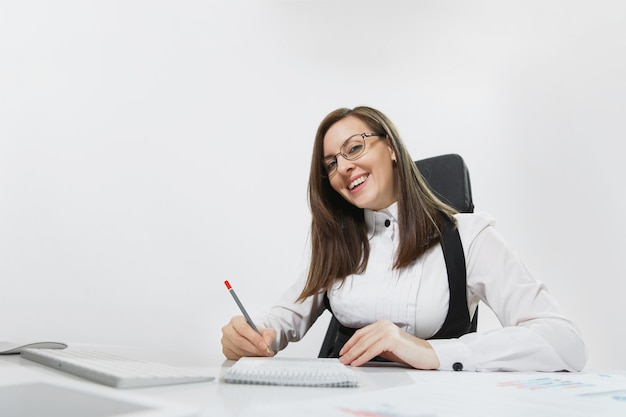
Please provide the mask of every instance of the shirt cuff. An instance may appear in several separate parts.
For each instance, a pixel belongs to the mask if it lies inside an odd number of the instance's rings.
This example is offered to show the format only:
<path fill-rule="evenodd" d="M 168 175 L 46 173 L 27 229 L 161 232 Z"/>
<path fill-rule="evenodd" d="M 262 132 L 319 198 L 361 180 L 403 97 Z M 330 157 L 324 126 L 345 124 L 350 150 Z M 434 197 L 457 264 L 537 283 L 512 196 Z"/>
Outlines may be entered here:
<path fill-rule="evenodd" d="M 466 344 L 457 339 L 433 339 L 428 341 L 438 357 L 440 364 L 439 370 L 470 371 L 476 371 L 476 366 L 472 358 L 471 350 L 469 348 Z"/>

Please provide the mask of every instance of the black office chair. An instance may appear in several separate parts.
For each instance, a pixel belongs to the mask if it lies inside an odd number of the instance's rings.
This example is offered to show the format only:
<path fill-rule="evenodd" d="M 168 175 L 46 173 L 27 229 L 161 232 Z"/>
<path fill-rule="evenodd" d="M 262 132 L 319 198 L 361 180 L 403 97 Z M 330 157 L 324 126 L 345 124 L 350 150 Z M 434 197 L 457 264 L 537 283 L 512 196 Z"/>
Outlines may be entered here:
<path fill-rule="evenodd" d="M 461 156 L 457 154 L 446 154 L 420 160 L 415 162 L 421 174 L 435 194 L 443 201 L 452 206 L 461 212 L 473 212 L 474 210 L 469 172 L 465 163 Z M 331 319 L 321 348 L 318 357 L 323 358 L 332 356 L 331 352 L 336 351 L 334 347 L 339 339 L 339 333 L 340 325 L 333 315 Z M 473 322 L 475 327 L 477 318 L 478 310 L 474 314 Z"/>

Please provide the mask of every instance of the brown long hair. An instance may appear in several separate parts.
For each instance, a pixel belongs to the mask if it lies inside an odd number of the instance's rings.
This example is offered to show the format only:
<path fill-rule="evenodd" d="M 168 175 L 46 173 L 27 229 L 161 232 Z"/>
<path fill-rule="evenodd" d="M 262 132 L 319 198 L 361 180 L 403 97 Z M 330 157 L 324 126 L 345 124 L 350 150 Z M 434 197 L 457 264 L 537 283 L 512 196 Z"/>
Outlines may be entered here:
<path fill-rule="evenodd" d="M 310 210 L 312 214 L 311 233 L 311 256 L 307 282 L 298 300 L 303 300 L 309 296 L 318 294 L 329 289 L 337 279 L 342 280 L 349 275 L 365 272 L 370 250 L 363 210 L 351 204 L 332 188 L 329 179 L 325 177 L 323 143 L 325 135 L 332 125 L 348 116 L 356 117 L 368 125 L 372 132 L 385 134 L 388 142 L 395 154 L 394 179 L 397 188 L 399 235 L 400 239 L 397 256 L 394 262 L 394 269 L 405 267 L 420 256 L 428 249 L 440 241 L 442 228 L 442 214 L 451 218 L 456 211 L 438 199 L 431 191 L 422 177 L 402 141 L 395 126 L 382 112 L 367 106 L 352 108 L 340 108 L 328 114 L 318 127 L 313 148 L 308 189 Z"/>

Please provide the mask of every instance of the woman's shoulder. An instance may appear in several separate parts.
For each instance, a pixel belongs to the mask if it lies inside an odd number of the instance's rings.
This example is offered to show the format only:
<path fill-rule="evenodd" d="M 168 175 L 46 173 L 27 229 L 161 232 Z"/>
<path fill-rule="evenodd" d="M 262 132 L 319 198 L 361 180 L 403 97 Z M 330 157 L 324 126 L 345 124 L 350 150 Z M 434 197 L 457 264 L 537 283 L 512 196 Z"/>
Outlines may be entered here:
<path fill-rule="evenodd" d="M 459 232 L 463 240 L 472 239 L 486 229 L 494 227 L 496 222 L 494 216 L 486 212 L 476 212 L 472 213 L 459 213 L 454 216 L 457 222 Z"/>

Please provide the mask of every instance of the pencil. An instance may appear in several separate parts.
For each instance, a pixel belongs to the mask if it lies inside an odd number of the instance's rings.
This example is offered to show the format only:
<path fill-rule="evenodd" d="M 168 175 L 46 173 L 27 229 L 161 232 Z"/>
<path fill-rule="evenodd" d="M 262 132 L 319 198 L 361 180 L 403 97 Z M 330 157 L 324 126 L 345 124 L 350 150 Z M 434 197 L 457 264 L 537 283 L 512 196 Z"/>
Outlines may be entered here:
<path fill-rule="evenodd" d="M 228 280 L 225 280 L 224 283 L 229 291 L 241 312 L 244 316 L 247 322 L 253 329 L 257 333 L 262 336 L 261 332 L 258 329 L 247 312 Z M 273 355 L 274 353 L 266 342 L 267 352 Z"/>
<path fill-rule="evenodd" d="M 249 325 L 259 334 L 261 334 L 244 307 L 228 280 L 224 281 L 224 282 L 226 286 L 236 303 Z"/>

